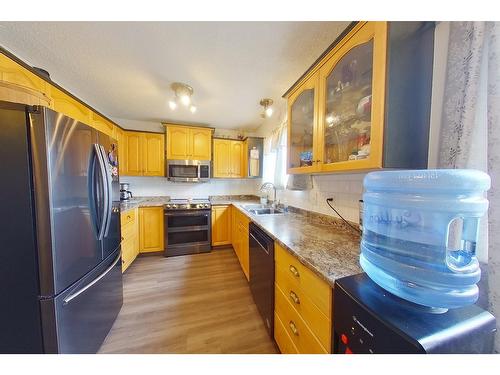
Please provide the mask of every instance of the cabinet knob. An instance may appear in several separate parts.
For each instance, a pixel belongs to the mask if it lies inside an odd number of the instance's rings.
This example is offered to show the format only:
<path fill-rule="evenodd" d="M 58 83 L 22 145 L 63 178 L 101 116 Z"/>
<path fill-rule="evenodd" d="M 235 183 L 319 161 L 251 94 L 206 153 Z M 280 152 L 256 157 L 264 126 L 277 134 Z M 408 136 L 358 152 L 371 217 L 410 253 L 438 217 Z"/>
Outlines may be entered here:
<path fill-rule="evenodd" d="M 292 265 L 290 265 L 289 268 L 290 272 L 296 277 L 300 277 L 300 275 L 297 269 Z"/>
<path fill-rule="evenodd" d="M 294 291 L 290 291 L 289 295 L 290 295 L 291 300 L 296 304 L 300 304 L 300 300 L 296 293 Z"/>
<path fill-rule="evenodd" d="M 289 324 L 290 329 L 295 336 L 299 336 L 299 333 L 297 328 L 294 322 L 292 321 L 290 321 Z"/>

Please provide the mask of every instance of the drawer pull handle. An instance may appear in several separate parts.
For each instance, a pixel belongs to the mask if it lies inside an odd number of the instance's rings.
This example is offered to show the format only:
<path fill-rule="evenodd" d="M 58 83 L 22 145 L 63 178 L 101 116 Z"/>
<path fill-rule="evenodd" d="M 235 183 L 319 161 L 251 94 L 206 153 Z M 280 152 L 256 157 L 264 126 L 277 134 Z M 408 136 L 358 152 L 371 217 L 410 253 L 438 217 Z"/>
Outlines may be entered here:
<path fill-rule="evenodd" d="M 124 239 L 124 237 L 121 237 L 122 242 Z"/>
<path fill-rule="evenodd" d="M 127 219 L 131 219 L 131 216 L 129 215 L 128 214 Z"/>
<path fill-rule="evenodd" d="M 300 300 L 296 293 L 294 291 L 290 291 L 289 295 L 290 295 L 291 300 L 296 304 L 300 304 Z"/>
<path fill-rule="evenodd" d="M 290 272 L 296 277 L 300 277 L 300 275 L 297 269 L 297 268 L 292 265 L 290 265 L 289 268 Z"/>
<path fill-rule="evenodd" d="M 289 324 L 290 329 L 295 336 L 299 336 L 299 333 L 297 328 L 294 322 L 292 321 L 290 321 Z"/>

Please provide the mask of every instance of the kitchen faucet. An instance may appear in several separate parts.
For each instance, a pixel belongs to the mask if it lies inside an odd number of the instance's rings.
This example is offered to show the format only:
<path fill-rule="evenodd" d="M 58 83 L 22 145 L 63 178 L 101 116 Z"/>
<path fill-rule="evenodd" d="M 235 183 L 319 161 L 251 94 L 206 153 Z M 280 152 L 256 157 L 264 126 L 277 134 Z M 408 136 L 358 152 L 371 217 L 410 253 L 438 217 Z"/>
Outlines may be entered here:
<path fill-rule="evenodd" d="M 270 182 L 263 183 L 259 190 L 259 191 L 263 191 L 261 190 L 271 188 L 273 189 L 273 201 L 272 206 L 275 207 L 276 207 L 276 188 L 274 184 Z"/>

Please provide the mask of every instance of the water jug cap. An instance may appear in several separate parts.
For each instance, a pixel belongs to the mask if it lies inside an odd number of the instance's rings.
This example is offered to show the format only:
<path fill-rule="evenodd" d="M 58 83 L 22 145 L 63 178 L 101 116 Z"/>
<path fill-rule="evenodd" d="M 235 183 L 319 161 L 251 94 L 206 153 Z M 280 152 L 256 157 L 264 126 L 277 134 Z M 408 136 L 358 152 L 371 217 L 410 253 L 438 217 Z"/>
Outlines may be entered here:
<path fill-rule="evenodd" d="M 491 181 L 489 175 L 479 170 L 467 169 L 429 169 L 427 170 L 409 170 L 387 171 L 380 171 L 368 173 L 364 179 L 364 186 L 366 190 L 401 191 L 445 191 L 466 192 L 470 191 L 481 192 L 487 191 L 491 185 Z"/>

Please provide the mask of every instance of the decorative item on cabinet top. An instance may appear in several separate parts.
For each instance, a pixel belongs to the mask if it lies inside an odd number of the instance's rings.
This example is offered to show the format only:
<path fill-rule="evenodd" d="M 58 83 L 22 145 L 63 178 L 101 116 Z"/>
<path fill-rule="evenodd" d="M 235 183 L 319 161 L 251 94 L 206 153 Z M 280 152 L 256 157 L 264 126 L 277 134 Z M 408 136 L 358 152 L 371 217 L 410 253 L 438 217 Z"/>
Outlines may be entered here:
<path fill-rule="evenodd" d="M 322 56 L 283 96 L 288 99 L 288 144 L 287 169 L 289 174 L 332 172 L 386 168 L 402 168 L 411 169 L 426 168 L 429 136 L 434 34 L 434 22 L 360 22 L 350 25 L 346 32 Z"/>

